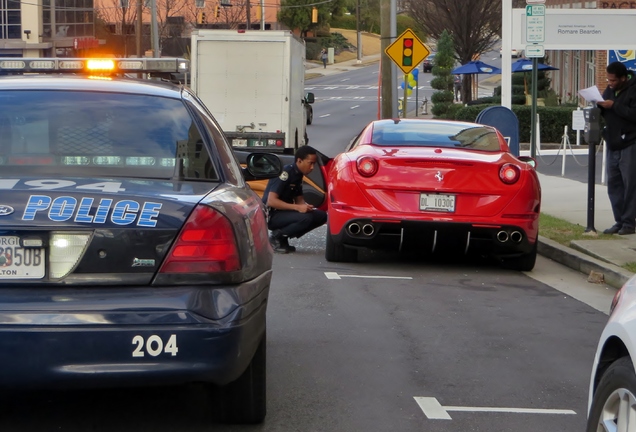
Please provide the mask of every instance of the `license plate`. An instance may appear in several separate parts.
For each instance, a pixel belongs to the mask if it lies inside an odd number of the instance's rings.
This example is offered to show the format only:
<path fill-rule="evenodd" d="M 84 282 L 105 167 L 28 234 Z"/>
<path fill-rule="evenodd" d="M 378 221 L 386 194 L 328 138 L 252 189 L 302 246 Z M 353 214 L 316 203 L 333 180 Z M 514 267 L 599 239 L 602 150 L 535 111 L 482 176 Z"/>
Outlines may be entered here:
<path fill-rule="evenodd" d="M 420 210 L 425 211 L 430 211 L 447 212 L 451 213 L 455 211 L 455 203 L 456 197 L 455 195 L 441 194 L 420 194 Z"/>
<path fill-rule="evenodd" d="M 43 248 L 25 248 L 21 247 L 19 237 L 15 236 L 0 236 L 0 280 L 13 279 L 40 279 L 44 277 L 45 273 L 45 256 Z"/>
<path fill-rule="evenodd" d="M 232 146 L 237 147 L 247 147 L 248 142 L 247 139 L 233 139 L 232 142 Z"/>

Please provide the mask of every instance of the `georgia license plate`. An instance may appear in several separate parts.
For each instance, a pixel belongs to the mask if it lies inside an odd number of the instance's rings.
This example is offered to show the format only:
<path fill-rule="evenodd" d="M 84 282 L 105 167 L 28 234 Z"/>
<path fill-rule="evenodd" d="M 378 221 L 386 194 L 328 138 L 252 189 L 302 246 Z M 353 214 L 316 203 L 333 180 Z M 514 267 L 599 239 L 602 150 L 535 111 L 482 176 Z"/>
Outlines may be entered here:
<path fill-rule="evenodd" d="M 20 239 L 16 236 L 0 236 L 0 280 L 9 279 L 40 279 L 44 277 L 45 273 L 44 252 L 44 248 L 24 248 L 20 246 Z"/>
<path fill-rule="evenodd" d="M 420 210 L 425 211 L 430 211 L 447 212 L 451 213 L 455 211 L 455 203 L 456 197 L 455 195 L 441 194 L 420 194 Z"/>
<path fill-rule="evenodd" d="M 248 143 L 248 140 L 246 139 L 233 139 L 232 142 L 232 146 L 237 147 L 247 147 Z"/>

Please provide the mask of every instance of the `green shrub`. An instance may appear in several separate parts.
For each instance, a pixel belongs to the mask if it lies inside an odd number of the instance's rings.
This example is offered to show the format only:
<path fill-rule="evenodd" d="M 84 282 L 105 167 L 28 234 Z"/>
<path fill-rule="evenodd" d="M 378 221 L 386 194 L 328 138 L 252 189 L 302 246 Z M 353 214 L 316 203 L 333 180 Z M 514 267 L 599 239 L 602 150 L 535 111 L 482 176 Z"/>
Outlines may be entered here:
<path fill-rule="evenodd" d="M 311 60 L 319 60 L 320 58 L 320 53 L 322 48 L 320 44 L 316 42 L 307 42 L 306 40 L 306 59 Z"/>
<path fill-rule="evenodd" d="M 342 15 L 344 16 L 332 17 L 330 21 L 330 27 L 335 28 L 354 30 L 356 30 L 356 19 L 355 15 Z"/>
<path fill-rule="evenodd" d="M 431 97 L 431 101 L 435 106 L 435 104 L 453 102 L 454 100 L 454 96 L 453 92 L 447 91 L 439 91 L 434 93 L 433 93 Z"/>
<path fill-rule="evenodd" d="M 542 143 L 561 143 L 564 131 L 564 126 L 568 126 L 568 136 L 570 143 L 574 145 L 576 142 L 576 131 L 571 131 L 572 113 L 573 109 L 571 107 L 555 106 L 538 106 L 537 110 L 540 120 L 540 138 Z M 515 114 L 519 122 L 519 132 L 520 142 L 530 142 L 531 116 L 531 106 L 512 105 L 512 110 Z M 493 105 L 481 104 L 483 105 L 475 105 L 463 106 L 455 112 L 454 120 L 474 122 L 481 111 Z"/>
<path fill-rule="evenodd" d="M 446 113 L 444 113 L 442 118 L 451 120 L 455 119 L 456 113 L 463 108 L 463 104 L 451 104 L 451 105 L 447 107 L 447 109 Z"/>

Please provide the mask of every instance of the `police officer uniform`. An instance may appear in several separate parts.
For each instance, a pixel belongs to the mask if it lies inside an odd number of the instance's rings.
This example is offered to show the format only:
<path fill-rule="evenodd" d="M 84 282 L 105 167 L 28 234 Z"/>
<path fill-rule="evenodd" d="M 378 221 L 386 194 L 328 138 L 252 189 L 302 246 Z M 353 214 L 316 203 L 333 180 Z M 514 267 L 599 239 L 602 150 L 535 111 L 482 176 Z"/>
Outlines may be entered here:
<path fill-rule="evenodd" d="M 275 249 L 279 245 L 289 249 L 288 251 L 292 251 L 296 249 L 288 246 L 287 238 L 297 238 L 322 225 L 326 222 L 327 218 L 326 212 L 316 209 L 303 213 L 292 210 L 279 210 L 269 207 L 268 227 L 272 232 L 272 245 Z M 284 166 L 279 178 L 270 179 L 263 195 L 263 202 L 267 203 L 270 191 L 278 194 L 279 199 L 287 203 L 294 204 L 294 200 L 298 197 L 303 195 L 302 185 L 303 175 L 300 171 L 295 163 Z"/>

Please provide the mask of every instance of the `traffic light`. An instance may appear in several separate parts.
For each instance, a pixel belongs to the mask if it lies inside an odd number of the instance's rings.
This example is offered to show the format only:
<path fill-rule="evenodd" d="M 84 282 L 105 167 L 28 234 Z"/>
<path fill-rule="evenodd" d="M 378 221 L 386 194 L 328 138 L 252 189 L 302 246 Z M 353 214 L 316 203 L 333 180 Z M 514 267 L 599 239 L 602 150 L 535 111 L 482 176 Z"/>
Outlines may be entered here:
<path fill-rule="evenodd" d="M 197 12 L 197 24 L 206 24 L 207 22 L 206 16 L 205 12 L 201 11 Z"/>
<path fill-rule="evenodd" d="M 220 17 L 220 8 L 217 4 L 217 6 L 215 6 L 215 17 L 218 18 Z"/>
<path fill-rule="evenodd" d="M 403 41 L 402 65 L 403 66 L 413 66 L 413 38 L 404 38 Z"/>
<path fill-rule="evenodd" d="M 312 17 L 311 22 L 313 23 L 317 23 L 318 21 L 318 9 L 315 7 L 313 7 L 312 12 Z"/>

